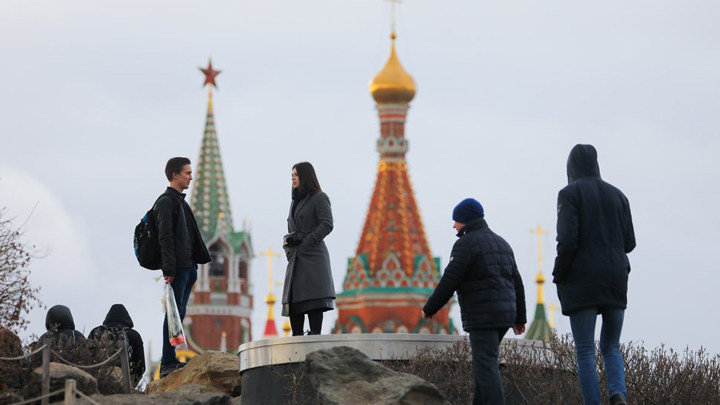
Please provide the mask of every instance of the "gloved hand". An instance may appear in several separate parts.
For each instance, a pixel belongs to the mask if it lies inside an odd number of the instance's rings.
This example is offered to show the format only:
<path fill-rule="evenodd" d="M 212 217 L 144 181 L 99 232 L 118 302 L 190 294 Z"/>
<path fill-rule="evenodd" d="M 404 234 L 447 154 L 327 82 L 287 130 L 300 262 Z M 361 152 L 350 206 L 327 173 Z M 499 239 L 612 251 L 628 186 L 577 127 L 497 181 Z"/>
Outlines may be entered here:
<path fill-rule="evenodd" d="M 288 234 L 283 237 L 283 247 L 287 247 L 290 248 L 295 247 L 301 244 L 304 238 L 304 235 L 300 232 L 294 232 L 289 234 Z"/>

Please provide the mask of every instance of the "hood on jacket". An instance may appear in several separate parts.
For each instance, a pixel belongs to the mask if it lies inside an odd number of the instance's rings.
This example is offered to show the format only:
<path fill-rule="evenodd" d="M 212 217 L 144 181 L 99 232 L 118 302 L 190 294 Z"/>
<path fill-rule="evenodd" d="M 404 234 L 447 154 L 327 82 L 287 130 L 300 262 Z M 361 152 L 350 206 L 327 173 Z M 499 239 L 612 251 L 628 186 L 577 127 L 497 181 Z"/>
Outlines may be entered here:
<path fill-rule="evenodd" d="M 57 327 L 58 330 L 65 329 L 75 330 L 75 326 L 73 318 L 71 312 L 69 308 L 63 305 L 55 305 L 49 309 L 46 316 L 46 320 L 45 324 L 48 331 L 52 329 L 53 327 Z"/>
<path fill-rule="evenodd" d="M 579 179 L 587 177 L 596 177 L 600 178 L 600 173 L 597 158 L 597 150 L 591 145 L 577 144 L 570 152 L 567 163 L 567 167 L 568 185 Z"/>
<path fill-rule="evenodd" d="M 460 230 L 456 235 L 458 238 L 463 236 L 470 232 L 480 229 L 488 227 L 486 220 L 483 218 L 478 218 L 466 224 Z"/>
<path fill-rule="evenodd" d="M 131 328 L 134 326 L 131 318 L 129 314 L 124 305 L 120 304 L 115 304 L 111 306 L 102 325 L 109 326 L 121 326 Z"/>

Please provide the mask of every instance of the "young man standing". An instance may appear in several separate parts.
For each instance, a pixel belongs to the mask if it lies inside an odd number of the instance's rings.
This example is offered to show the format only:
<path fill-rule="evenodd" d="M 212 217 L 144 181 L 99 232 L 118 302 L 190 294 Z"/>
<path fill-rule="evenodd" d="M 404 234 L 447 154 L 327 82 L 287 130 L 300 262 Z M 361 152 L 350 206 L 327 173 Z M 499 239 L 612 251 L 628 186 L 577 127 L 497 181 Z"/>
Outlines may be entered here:
<path fill-rule="evenodd" d="M 184 191 L 188 189 L 192 178 L 192 171 L 189 158 L 181 157 L 170 158 L 166 165 L 165 173 L 170 185 L 157 201 L 153 209 L 158 231 L 158 241 L 160 245 L 162 262 L 162 270 L 165 281 L 172 286 L 176 302 L 181 319 L 185 317 L 187 303 L 194 284 L 197 279 L 197 264 L 204 264 L 212 261 L 203 241 L 191 208 L 185 200 Z M 163 349 L 160 372 L 160 376 L 164 377 L 183 366 L 176 358 L 174 348 L 170 343 L 167 320 L 166 315 L 163 327 Z"/>
<path fill-rule="evenodd" d="M 476 199 L 468 198 L 459 203 L 453 211 L 454 227 L 459 238 L 453 247 L 449 263 L 435 290 L 423 308 L 423 316 L 430 318 L 446 304 L 456 290 L 461 311 L 463 329 L 468 332 L 471 346 L 475 391 L 473 405 L 503 405 L 504 401 L 502 382 L 499 370 L 499 344 L 511 326 L 517 336 L 525 331 L 526 313 L 524 287 L 510 246 L 505 240 L 490 230 L 484 218 L 484 209 Z"/>

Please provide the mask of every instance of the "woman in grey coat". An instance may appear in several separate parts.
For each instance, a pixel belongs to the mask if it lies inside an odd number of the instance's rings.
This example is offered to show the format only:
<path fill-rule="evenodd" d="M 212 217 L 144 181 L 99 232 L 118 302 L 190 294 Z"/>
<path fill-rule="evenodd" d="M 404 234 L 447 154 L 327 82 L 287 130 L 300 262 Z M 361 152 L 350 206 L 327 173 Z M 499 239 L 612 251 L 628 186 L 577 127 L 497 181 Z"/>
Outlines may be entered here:
<path fill-rule="evenodd" d="M 307 314 L 310 328 L 309 335 L 319 335 L 321 331 L 323 312 L 334 309 L 335 292 L 328 251 L 323 239 L 333 230 L 333 220 L 330 201 L 327 195 L 322 191 L 313 166 L 307 162 L 301 162 L 292 167 L 292 199 L 288 221 L 288 234 L 284 236 L 283 245 L 288 261 L 282 299 L 282 315 L 290 317 L 293 336 L 302 335 L 305 315 Z"/>

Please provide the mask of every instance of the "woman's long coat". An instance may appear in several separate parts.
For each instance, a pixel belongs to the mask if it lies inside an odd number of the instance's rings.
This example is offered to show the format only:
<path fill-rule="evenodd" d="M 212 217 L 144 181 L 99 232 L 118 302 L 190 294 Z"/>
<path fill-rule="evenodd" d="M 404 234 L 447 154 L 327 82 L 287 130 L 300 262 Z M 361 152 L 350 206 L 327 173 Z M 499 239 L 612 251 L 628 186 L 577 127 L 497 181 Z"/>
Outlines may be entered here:
<path fill-rule="evenodd" d="M 288 233 L 300 232 L 305 236 L 302 242 L 298 247 L 285 248 L 288 264 L 286 272 L 282 299 L 283 307 L 282 316 L 288 316 L 288 304 L 323 298 L 335 298 L 334 284 L 331 270 L 329 254 L 323 239 L 333 230 L 333 219 L 329 197 L 321 191 L 306 197 L 301 200 L 292 202 L 288 219 Z M 293 215 L 293 204 L 297 205 Z M 288 302 L 291 295 L 293 302 Z"/>

